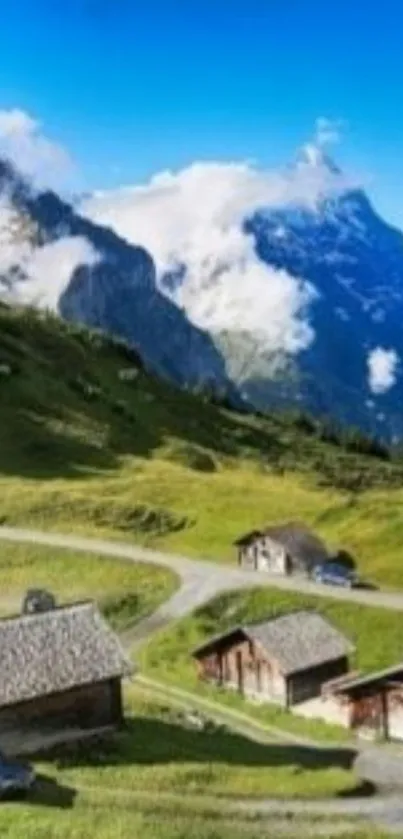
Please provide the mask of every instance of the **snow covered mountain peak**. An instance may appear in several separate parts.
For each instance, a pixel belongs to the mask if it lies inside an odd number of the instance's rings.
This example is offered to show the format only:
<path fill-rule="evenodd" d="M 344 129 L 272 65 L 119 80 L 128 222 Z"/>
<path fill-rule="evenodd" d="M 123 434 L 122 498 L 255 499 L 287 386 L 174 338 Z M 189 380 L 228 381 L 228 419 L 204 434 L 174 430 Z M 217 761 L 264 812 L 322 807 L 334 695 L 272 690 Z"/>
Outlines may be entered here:
<path fill-rule="evenodd" d="M 214 383 L 232 393 L 242 393 L 259 408 L 297 405 L 386 436 L 403 436 L 403 417 L 399 408 L 403 400 L 403 340 L 401 330 L 403 314 L 403 235 L 386 224 L 376 213 L 363 191 L 348 179 L 327 154 L 328 125 L 321 125 L 321 134 L 302 148 L 293 165 L 272 172 L 247 163 L 198 162 L 177 172 L 167 172 L 143 185 L 75 196 L 73 205 L 62 200 L 55 192 L 34 190 L 9 163 L 0 160 L 0 288 L 14 299 L 56 309 L 61 315 L 119 334 L 137 346 L 154 369 L 182 384 Z"/>
<path fill-rule="evenodd" d="M 298 405 L 386 436 L 403 434 L 403 419 L 398 409 L 403 395 L 401 320 L 403 316 L 403 235 L 386 224 L 375 212 L 363 189 L 336 165 L 326 151 L 335 131 L 322 121 L 313 140 L 303 147 L 293 164 L 280 170 L 263 170 L 249 163 L 198 163 L 143 185 L 99 194 L 84 202 L 82 211 L 98 223 L 110 224 L 130 241 L 142 243 L 156 259 L 158 288 L 185 312 L 190 321 L 209 332 L 225 359 L 231 377 L 249 400 L 263 409 L 273 404 Z M 383 382 L 374 385 L 374 365 Z"/>

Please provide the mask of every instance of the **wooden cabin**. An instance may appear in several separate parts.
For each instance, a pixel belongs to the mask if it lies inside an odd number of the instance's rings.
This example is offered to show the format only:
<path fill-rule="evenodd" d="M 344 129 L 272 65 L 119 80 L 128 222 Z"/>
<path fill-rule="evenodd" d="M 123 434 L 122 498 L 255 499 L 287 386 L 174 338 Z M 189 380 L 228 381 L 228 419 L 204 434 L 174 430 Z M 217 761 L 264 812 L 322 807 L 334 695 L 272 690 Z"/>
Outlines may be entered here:
<path fill-rule="evenodd" d="M 238 563 L 242 568 L 281 574 L 301 573 L 309 575 L 315 566 L 328 560 L 330 555 L 326 546 L 320 539 L 303 524 L 298 522 L 290 522 L 283 525 L 265 528 L 261 530 L 253 530 L 236 540 L 235 544 L 238 554 Z"/>
<path fill-rule="evenodd" d="M 348 656 L 354 649 L 349 640 L 316 611 L 302 610 L 269 619 L 261 623 L 238 626 L 208 641 L 194 651 L 199 677 L 238 691 L 246 696 L 262 701 L 275 702 L 285 707 L 289 707 L 319 695 L 323 684 L 346 673 L 349 666 Z"/>
<path fill-rule="evenodd" d="M 132 669 L 124 654 L 119 641 L 106 622 L 93 602 L 88 601 L 54 608 L 44 612 L 30 613 L 0 620 L 0 750 L 9 755 L 28 753 L 49 743 L 58 743 L 80 737 L 89 732 L 118 726 L 123 720 L 121 685 L 122 678 L 130 673 Z"/>
<path fill-rule="evenodd" d="M 403 740 L 403 662 L 397 665 L 369 675 L 358 675 L 344 679 L 339 683 L 324 686 L 323 695 L 323 706 L 325 712 L 328 707 L 335 706 L 344 711 L 345 724 L 360 736 L 370 740 L 380 739 Z"/>

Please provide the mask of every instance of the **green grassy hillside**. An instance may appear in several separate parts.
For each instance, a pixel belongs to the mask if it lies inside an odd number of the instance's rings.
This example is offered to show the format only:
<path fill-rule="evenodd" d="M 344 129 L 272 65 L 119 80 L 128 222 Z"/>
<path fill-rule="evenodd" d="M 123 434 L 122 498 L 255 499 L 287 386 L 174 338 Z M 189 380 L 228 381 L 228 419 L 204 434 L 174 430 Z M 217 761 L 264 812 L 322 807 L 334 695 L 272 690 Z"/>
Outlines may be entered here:
<path fill-rule="evenodd" d="M 204 397 L 179 391 L 145 372 L 138 357 L 123 344 L 61 321 L 51 315 L 0 306 L 0 520 L 4 523 L 113 535 L 205 557 L 233 561 L 232 542 L 244 529 L 297 517 L 314 526 L 331 544 L 353 551 L 364 571 L 383 584 L 403 586 L 402 538 L 403 526 L 403 466 L 353 434 L 340 441 L 332 430 L 300 416 L 259 417 L 236 414 Z M 133 381 L 121 381 L 120 372 L 136 368 Z M 373 454 L 363 453 L 366 448 L 375 449 Z"/>
<path fill-rule="evenodd" d="M 43 588 L 53 592 L 59 604 L 93 598 L 116 630 L 121 631 L 128 629 L 140 619 L 152 612 L 174 592 L 179 582 L 175 574 L 168 569 L 120 560 L 67 550 L 59 550 L 49 547 L 0 543 L 0 616 L 19 614 L 24 596 L 28 588 Z"/>

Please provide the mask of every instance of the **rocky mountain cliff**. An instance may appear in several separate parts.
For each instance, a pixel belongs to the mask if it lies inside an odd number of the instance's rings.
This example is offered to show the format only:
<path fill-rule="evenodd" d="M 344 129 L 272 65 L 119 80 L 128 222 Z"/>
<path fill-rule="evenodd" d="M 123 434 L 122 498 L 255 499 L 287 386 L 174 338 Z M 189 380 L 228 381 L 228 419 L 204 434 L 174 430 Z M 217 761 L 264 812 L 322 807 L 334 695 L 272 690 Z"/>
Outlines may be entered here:
<path fill-rule="evenodd" d="M 8 162 L 0 161 L 0 289 L 5 300 L 53 308 L 66 319 L 80 321 L 89 326 L 100 328 L 120 336 L 139 349 L 146 363 L 157 372 L 181 384 L 196 386 L 207 383 L 217 389 L 235 395 L 226 375 L 224 361 L 209 335 L 193 325 L 178 307 L 158 290 L 155 280 L 155 267 L 152 257 L 144 248 L 131 245 L 110 229 L 93 223 L 76 212 L 71 205 L 51 191 L 35 192 Z"/>

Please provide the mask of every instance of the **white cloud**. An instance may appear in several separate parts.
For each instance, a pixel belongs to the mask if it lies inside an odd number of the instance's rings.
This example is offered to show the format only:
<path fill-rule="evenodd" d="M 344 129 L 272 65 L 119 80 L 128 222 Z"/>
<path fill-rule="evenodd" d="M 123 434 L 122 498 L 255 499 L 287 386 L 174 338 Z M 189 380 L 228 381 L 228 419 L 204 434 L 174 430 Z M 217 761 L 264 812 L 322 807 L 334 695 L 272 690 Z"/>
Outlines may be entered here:
<path fill-rule="evenodd" d="M 11 136 L 17 136 L 21 134 L 28 134 L 34 132 L 38 127 L 36 122 L 26 113 L 18 109 L 12 109 L 8 110 L 0 110 L 0 136 L 4 137 Z"/>
<path fill-rule="evenodd" d="M 386 392 L 395 384 L 397 375 L 397 369 L 399 362 L 399 357 L 394 349 L 387 350 L 381 347 L 377 347 L 369 353 L 367 360 L 369 375 L 369 385 L 370 389 L 373 393 L 378 395 Z"/>
<path fill-rule="evenodd" d="M 309 168 L 307 170 L 316 169 L 322 179 L 326 169 L 331 171 L 332 175 L 340 180 L 341 174 L 334 165 L 332 161 L 327 155 L 328 147 L 340 142 L 342 135 L 342 131 L 345 127 L 345 123 L 340 120 L 331 120 L 325 117 L 319 117 L 315 123 L 315 128 L 313 136 L 302 148 L 298 160 L 298 165 L 300 169 Z"/>
<path fill-rule="evenodd" d="M 252 333 L 259 347 L 281 356 L 295 354 L 309 345 L 314 336 L 309 320 L 309 307 L 316 294 L 309 283 L 266 265 L 256 255 L 252 238 L 244 232 L 243 222 L 255 209 L 287 205 L 315 207 L 323 193 L 342 191 L 350 185 L 329 163 L 322 151 L 323 147 L 337 138 L 338 126 L 323 117 L 317 121 L 315 138 L 305 149 L 305 157 L 300 165 L 280 171 L 264 171 L 249 163 L 196 163 L 178 172 L 161 172 L 144 184 L 82 198 L 80 210 L 97 222 L 109 225 L 132 243 L 144 245 L 155 258 L 159 287 L 183 308 L 194 323 L 210 331 L 243 330 Z M 20 276 L 14 277 L 13 288 L 26 301 L 54 307 L 77 264 L 94 264 L 98 257 L 86 239 L 71 237 L 37 248 L 24 237 L 2 237 L 2 228 L 10 228 L 9 208 L 0 208 L 0 273 L 16 263 L 21 267 Z M 23 110 L 0 111 L 0 156 L 5 155 L 38 186 L 50 185 L 71 169 L 71 160 L 62 148 L 45 137 L 39 123 Z M 182 265 L 187 266 L 183 280 L 170 287 L 164 281 L 166 273 Z M 280 227 L 277 236 L 284 235 Z"/>
<path fill-rule="evenodd" d="M 99 261 L 100 257 L 87 239 L 81 236 L 68 236 L 34 249 L 30 258 L 24 266 L 27 274 L 27 280 L 19 285 L 17 292 L 24 303 L 47 308 L 57 311 L 60 297 L 67 286 L 75 270 L 81 266 L 93 266 Z"/>
<path fill-rule="evenodd" d="M 67 286 L 75 269 L 82 265 L 92 266 L 99 260 L 99 256 L 88 240 L 81 236 L 67 236 L 40 246 L 35 243 L 36 228 L 33 222 L 27 217 L 15 210 L 4 198 L 0 205 L 0 286 L 3 290 L 2 296 L 12 302 L 32 305 L 57 311 L 60 296 Z M 8 280 L 1 282 L 1 277 L 7 277 L 8 273 Z"/>
<path fill-rule="evenodd" d="M 261 347 L 279 353 L 293 354 L 307 347 L 314 337 L 308 318 L 308 307 L 314 296 L 313 289 L 308 283 L 266 265 L 256 255 L 252 238 L 243 229 L 243 221 L 257 209 L 290 204 L 307 205 L 314 209 L 322 193 L 345 189 L 348 183 L 320 160 L 313 164 L 282 171 L 264 171 L 248 163 L 196 163 L 178 172 L 161 172 L 144 185 L 96 193 L 83 201 L 80 210 L 97 222 L 109 225 L 130 242 L 144 246 L 153 254 L 157 268 L 157 277 L 160 287 L 182 307 L 194 323 L 208 330 L 247 330 L 260 340 Z M 185 278 L 170 289 L 164 283 L 164 274 L 183 264 L 186 268 Z"/>
<path fill-rule="evenodd" d="M 30 249 L 28 241 L 23 244 L 18 236 L 18 227 L 19 223 L 18 216 L 5 198 L 0 201 L 0 277 L 8 272 L 11 267 L 18 263 L 28 254 Z"/>
<path fill-rule="evenodd" d="M 334 120 L 324 117 L 320 117 L 316 120 L 315 127 L 315 143 L 323 148 L 324 147 L 340 142 L 341 138 L 342 132 L 345 127 L 344 121 L 338 120 Z"/>
<path fill-rule="evenodd" d="M 64 183 L 72 174 L 74 169 L 72 161 L 67 152 L 58 144 L 50 140 L 43 134 L 40 123 L 25 112 L 18 109 L 0 110 L 0 157 L 4 157 L 11 161 L 18 169 L 22 173 L 30 178 L 35 186 L 41 187 L 56 186 Z"/>

